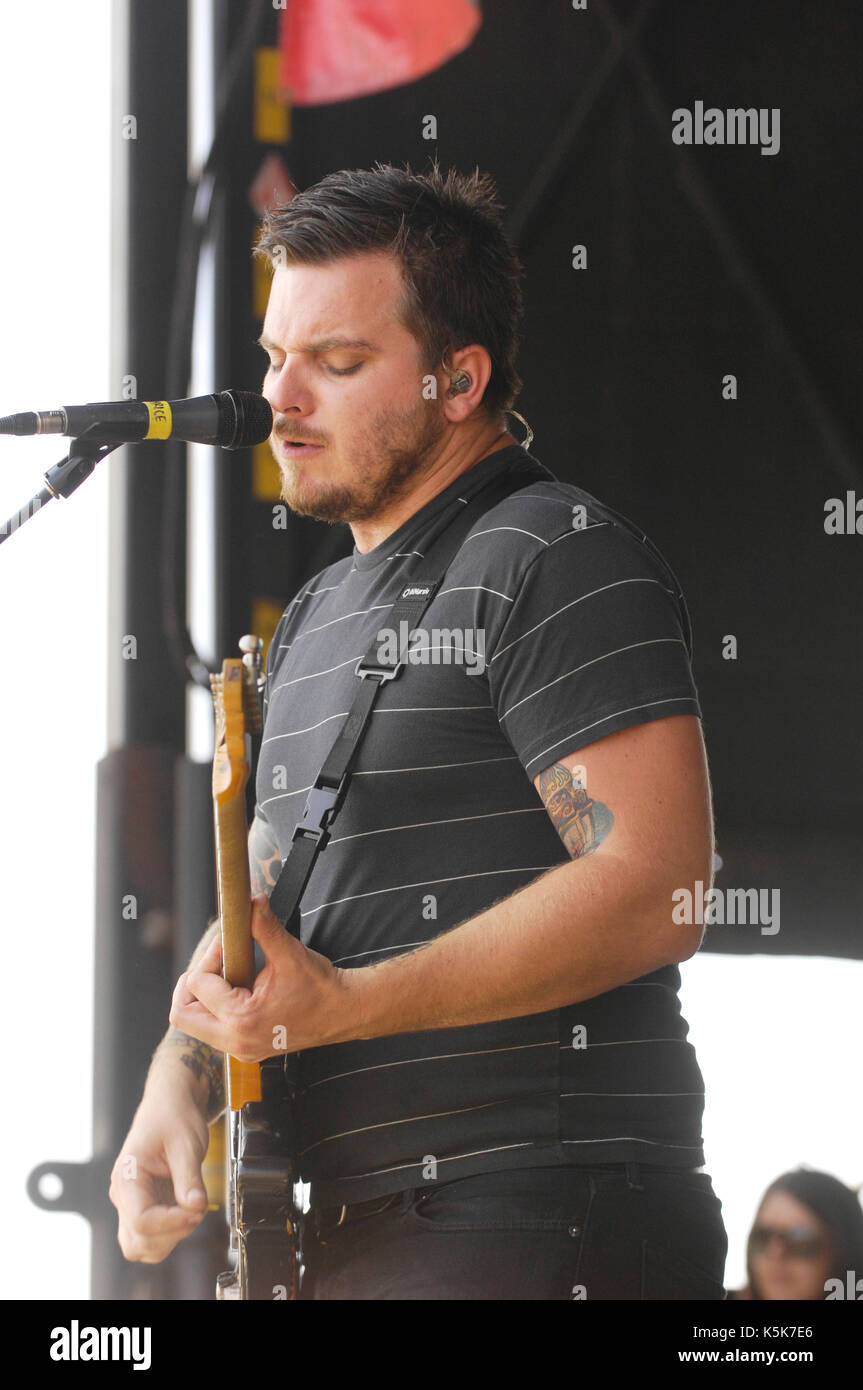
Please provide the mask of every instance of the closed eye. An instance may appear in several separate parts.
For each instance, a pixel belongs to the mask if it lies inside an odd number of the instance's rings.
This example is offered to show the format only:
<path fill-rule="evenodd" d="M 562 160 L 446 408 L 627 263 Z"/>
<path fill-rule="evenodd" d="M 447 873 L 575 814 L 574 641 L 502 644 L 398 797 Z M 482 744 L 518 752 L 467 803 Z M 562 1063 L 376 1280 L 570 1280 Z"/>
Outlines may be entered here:
<path fill-rule="evenodd" d="M 323 370 L 329 374 L 339 376 L 351 375 L 357 372 L 364 363 L 360 362 L 350 367 L 342 369 L 336 367 L 330 364 L 324 363 L 320 364 Z M 281 370 L 283 363 L 270 361 L 267 366 L 267 371 L 277 373 Z"/>

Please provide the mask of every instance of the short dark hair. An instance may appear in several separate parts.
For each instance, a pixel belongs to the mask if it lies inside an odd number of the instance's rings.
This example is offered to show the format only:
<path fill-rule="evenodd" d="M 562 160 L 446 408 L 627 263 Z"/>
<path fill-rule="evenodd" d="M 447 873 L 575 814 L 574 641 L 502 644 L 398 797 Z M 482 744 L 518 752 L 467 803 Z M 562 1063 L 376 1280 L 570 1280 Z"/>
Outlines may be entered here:
<path fill-rule="evenodd" d="M 787 1194 L 812 1211 L 827 1228 L 832 1250 L 832 1265 L 829 1278 L 838 1278 L 844 1287 L 848 1270 L 863 1271 L 863 1212 L 857 1192 L 844 1184 L 832 1174 L 802 1167 L 782 1174 L 768 1186 L 759 1204 L 759 1211 L 770 1194 L 777 1192 Z M 753 1300 L 761 1300 L 762 1293 L 753 1274 L 751 1254 L 747 1252 L 747 1275 Z"/>
<path fill-rule="evenodd" d="M 419 343 L 426 371 L 437 371 L 443 356 L 475 342 L 486 348 L 491 358 L 491 375 L 481 402 L 492 419 L 500 423 L 523 386 L 516 370 L 518 324 L 524 311 L 520 283 L 523 269 L 503 225 L 496 187 L 491 177 L 477 168 L 470 176 L 451 169 L 443 174 L 436 163 L 424 174 L 378 162 L 369 170 L 341 170 L 330 174 L 286 203 L 266 211 L 254 253 L 287 264 L 323 264 L 347 255 L 375 251 L 391 252 L 400 260 L 404 290 L 398 318 Z"/>

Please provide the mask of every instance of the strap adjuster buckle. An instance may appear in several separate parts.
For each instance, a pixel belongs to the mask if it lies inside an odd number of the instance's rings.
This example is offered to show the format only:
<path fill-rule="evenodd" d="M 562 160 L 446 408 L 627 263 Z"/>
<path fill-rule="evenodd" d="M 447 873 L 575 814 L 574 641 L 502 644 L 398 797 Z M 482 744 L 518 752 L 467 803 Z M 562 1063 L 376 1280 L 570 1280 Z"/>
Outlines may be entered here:
<path fill-rule="evenodd" d="M 396 678 L 404 667 L 404 662 L 400 660 L 394 668 L 379 666 L 368 666 L 364 665 L 365 658 L 360 658 L 355 668 L 355 675 L 362 679 L 371 676 L 378 676 L 381 683 Z"/>
<path fill-rule="evenodd" d="M 296 824 L 293 834 L 292 841 L 301 835 L 317 840 L 322 851 L 329 839 L 329 825 L 337 811 L 344 793 L 344 782 L 338 787 L 315 786 L 311 788 L 304 808 L 302 820 Z"/>

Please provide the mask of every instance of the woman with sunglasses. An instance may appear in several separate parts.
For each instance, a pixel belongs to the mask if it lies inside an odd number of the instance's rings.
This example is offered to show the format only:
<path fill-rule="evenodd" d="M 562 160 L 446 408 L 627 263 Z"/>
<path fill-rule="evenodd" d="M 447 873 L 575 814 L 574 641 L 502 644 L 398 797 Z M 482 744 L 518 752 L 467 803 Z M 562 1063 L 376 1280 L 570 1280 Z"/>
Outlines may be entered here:
<path fill-rule="evenodd" d="M 828 1297 L 863 1297 L 863 1213 L 856 1193 L 829 1173 L 800 1169 L 781 1175 L 766 1189 L 754 1221 L 747 1247 L 747 1286 L 738 1292 L 730 1292 L 728 1298 L 763 1300 L 822 1300 Z"/>

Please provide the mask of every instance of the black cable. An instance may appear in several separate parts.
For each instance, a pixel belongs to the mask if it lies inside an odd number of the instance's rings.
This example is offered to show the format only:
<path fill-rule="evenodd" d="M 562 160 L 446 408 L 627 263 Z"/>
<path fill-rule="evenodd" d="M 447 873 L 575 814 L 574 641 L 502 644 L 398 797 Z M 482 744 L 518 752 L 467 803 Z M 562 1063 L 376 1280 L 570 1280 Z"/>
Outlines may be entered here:
<path fill-rule="evenodd" d="M 198 177 L 187 184 L 181 216 L 166 357 L 166 398 L 181 399 L 188 395 L 200 255 L 210 227 L 218 184 L 225 171 L 225 157 L 240 109 L 250 62 L 272 11 L 267 0 L 250 0 L 235 44 L 218 79 L 215 128 L 211 145 Z M 182 490 L 186 476 L 186 445 L 179 441 L 167 441 L 160 572 L 164 632 L 171 655 L 184 678 L 209 689 L 210 667 L 195 648 L 185 618 L 185 593 L 181 593 L 179 557 Z"/>

